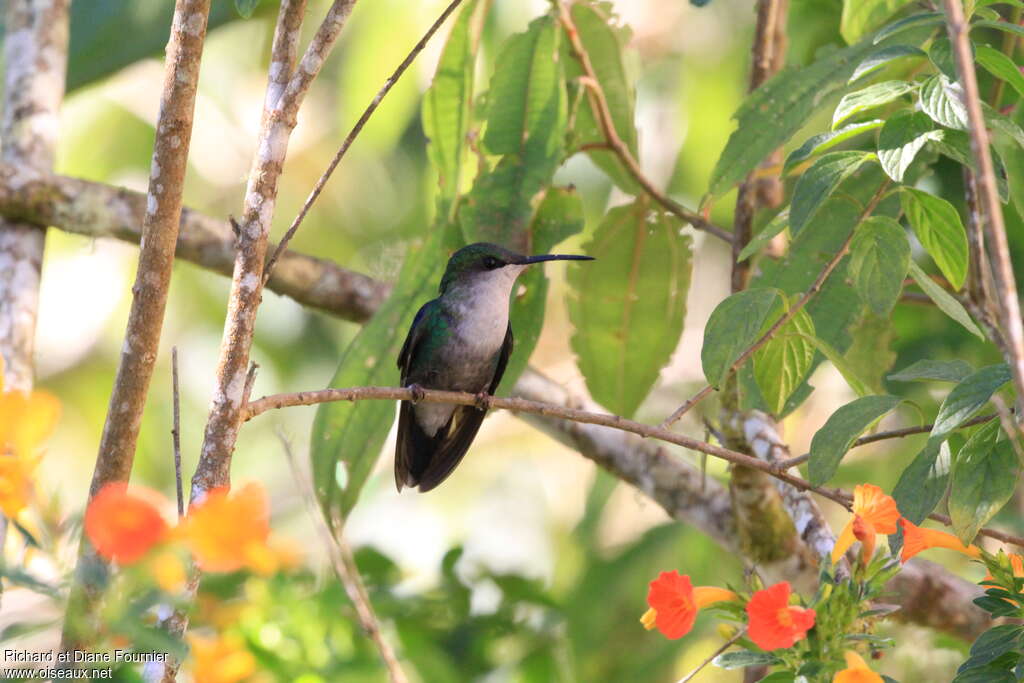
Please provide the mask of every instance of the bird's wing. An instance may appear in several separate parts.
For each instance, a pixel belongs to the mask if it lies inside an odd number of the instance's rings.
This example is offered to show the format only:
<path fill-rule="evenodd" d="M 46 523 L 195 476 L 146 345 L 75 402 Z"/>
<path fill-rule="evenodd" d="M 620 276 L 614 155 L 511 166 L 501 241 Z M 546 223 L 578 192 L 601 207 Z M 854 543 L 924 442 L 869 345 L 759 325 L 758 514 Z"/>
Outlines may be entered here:
<path fill-rule="evenodd" d="M 395 478 L 397 487 L 400 492 L 403 485 L 415 486 L 418 479 L 417 473 L 424 469 L 427 463 L 425 454 L 433 451 L 432 438 L 426 435 L 416 422 L 412 404 L 406 401 L 400 402 L 399 422 L 395 458 Z M 397 358 L 397 365 L 400 370 L 401 386 L 407 386 L 410 381 L 410 374 L 414 357 L 427 329 L 426 319 L 437 312 L 435 299 L 423 305 L 416 314 L 409 331 Z"/>
<path fill-rule="evenodd" d="M 404 387 L 410 366 L 410 362 L 415 353 L 416 348 L 422 339 L 427 327 L 423 320 L 436 311 L 436 300 L 431 300 L 422 306 L 415 315 L 408 334 L 399 353 L 397 360 L 397 365 L 401 371 L 402 383 Z"/>
<path fill-rule="evenodd" d="M 487 412 L 473 406 L 457 406 L 448 424 L 438 430 L 433 437 L 426 436 L 416 421 L 412 405 L 403 401 L 401 410 L 399 428 L 399 444 L 396 456 L 396 483 L 419 487 L 420 492 L 430 491 L 446 479 L 462 460 L 478 431 Z M 488 390 L 492 394 L 497 388 L 505 371 L 514 343 L 512 332 L 509 325 L 499 356 L 494 376 Z"/>

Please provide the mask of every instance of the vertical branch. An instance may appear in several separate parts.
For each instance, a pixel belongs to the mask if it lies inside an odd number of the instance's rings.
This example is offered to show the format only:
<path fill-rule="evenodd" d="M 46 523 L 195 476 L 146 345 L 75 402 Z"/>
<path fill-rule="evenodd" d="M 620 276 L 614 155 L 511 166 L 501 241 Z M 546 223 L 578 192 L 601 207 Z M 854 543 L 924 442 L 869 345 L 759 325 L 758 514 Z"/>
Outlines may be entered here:
<path fill-rule="evenodd" d="M 166 51 L 164 80 L 157 123 L 136 278 L 132 290 L 133 296 L 119 365 L 110 400 L 90 489 L 90 498 L 109 482 L 127 482 L 131 472 L 142 415 L 158 351 L 175 253 L 199 73 L 211 0 L 177 0 Z M 87 623 L 98 598 L 93 578 L 104 565 L 83 536 L 76 576 L 69 599 L 62 645 L 64 651 L 81 647 L 84 638 L 94 631 Z"/>
<path fill-rule="evenodd" d="M 180 441 L 180 401 L 177 347 L 172 347 L 172 389 L 173 411 L 172 443 L 175 474 L 177 511 L 179 519 L 184 517 L 184 502 L 182 482 Z"/>
<path fill-rule="evenodd" d="M 777 206 L 782 200 L 782 183 L 777 176 L 759 177 L 756 169 L 750 173 L 739 187 L 734 217 L 734 228 L 732 236 L 732 269 L 731 286 L 734 293 L 746 289 L 750 276 L 750 260 L 739 261 L 738 256 L 752 237 L 752 226 L 755 212 L 763 206 Z M 748 92 L 753 92 L 783 67 L 787 46 L 786 26 L 789 0 L 759 0 L 757 8 L 757 20 L 752 52 L 752 60 Z M 776 164 L 780 159 L 780 151 L 776 150 L 764 160 L 762 166 Z"/>
<path fill-rule="evenodd" d="M 357 0 L 335 0 L 294 72 L 291 68 L 305 0 L 291 0 L 283 3 L 275 36 L 263 121 L 246 191 L 226 320 L 217 371 L 216 383 L 199 462 L 193 479 L 191 496 L 193 500 L 212 488 L 228 484 L 231 457 L 240 427 L 244 388 L 257 311 L 261 300 L 269 231 L 275 208 L 278 185 L 291 133 L 296 124 L 298 111 L 313 80 L 318 73 Z M 279 75 L 282 71 L 291 75 L 282 91 Z"/>
<path fill-rule="evenodd" d="M 998 196 L 995 173 L 989 145 L 989 137 L 982 110 L 972 53 L 968 35 L 969 27 L 964 16 L 961 0 L 944 0 L 947 28 L 956 60 L 958 75 L 963 88 L 964 102 L 968 113 L 969 133 L 976 174 L 977 199 L 983 218 L 985 247 L 990 259 L 1000 322 L 1005 342 L 1004 352 L 1010 365 L 1018 401 L 1024 400 L 1024 329 L 1000 201 Z M 1018 411 L 1018 423 L 1024 416 Z"/>

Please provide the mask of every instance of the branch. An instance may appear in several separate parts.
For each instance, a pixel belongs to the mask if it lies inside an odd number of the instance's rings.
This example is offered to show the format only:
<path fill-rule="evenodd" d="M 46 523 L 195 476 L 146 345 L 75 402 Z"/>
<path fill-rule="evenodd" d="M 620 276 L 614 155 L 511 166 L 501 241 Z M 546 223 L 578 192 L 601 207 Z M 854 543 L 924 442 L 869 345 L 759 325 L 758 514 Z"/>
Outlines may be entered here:
<path fill-rule="evenodd" d="M 998 195 L 996 177 L 989 145 L 989 137 L 982 110 L 969 37 L 969 29 L 960 0 L 944 0 L 947 28 L 955 57 L 959 79 L 963 88 L 963 96 L 968 115 L 968 129 L 974 163 L 978 201 L 984 213 L 984 237 L 991 261 L 1002 330 L 1005 337 L 1004 353 L 1010 366 L 1018 401 L 1024 401 L 1024 329 L 1000 201 Z M 1023 412 L 1017 415 L 1018 422 L 1024 418 Z"/>
<path fill-rule="evenodd" d="M 870 216 L 888 188 L 890 181 L 884 181 L 862 212 L 856 224 L 841 246 L 820 272 L 811 286 L 792 307 L 776 320 L 770 328 L 735 360 L 727 371 L 727 376 L 731 376 L 759 349 L 765 344 L 815 296 L 829 276 L 847 254 L 858 226 Z M 664 430 L 676 422 L 688 411 L 713 391 L 713 386 L 707 385 L 683 404 L 659 426 Z"/>
<path fill-rule="evenodd" d="M 139 244 L 147 202 L 145 194 L 92 181 L 51 174 L 29 174 L 20 166 L 0 163 L 0 215 L 6 216 L 94 238 L 113 238 Z M 286 250 L 281 257 L 267 285 L 272 291 L 292 298 L 303 305 L 330 313 L 346 320 L 365 323 L 386 297 L 391 287 L 364 275 L 345 269 L 330 261 Z M 228 222 L 211 217 L 186 207 L 182 209 L 176 248 L 176 257 L 230 277 L 236 252 L 235 236 Z"/>
<path fill-rule="evenodd" d="M 124 343 L 100 443 L 89 495 L 94 496 L 106 483 L 127 481 L 131 472 L 142 415 L 157 355 L 174 259 L 199 72 L 211 0 L 177 0 L 166 53 L 164 81 L 153 151 L 146 210 L 143 222 L 138 265 Z M 64 628 L 62 651 L 80 649 L 91 632 L 87 622 L 97 600 L 96 571 L 105 563 L 92 551 L 84 534 Z"/>
<path fill-rule="evenodd" d="M 264 285 L 270 276 L 276 263 L 301 224 L 312 205 L 319 196 L 330 177 L 383 99 L 421 52 L 432 37 L 463 0 L 453 0 L 451 2 L 385 82 L 348 134 L 327 168 L 320 177 L 284 236 L 267 262 L 264 273 Z"/>
<path fill-rule="evenodd" d="M 740 452 L 691 438 L 659 426 L 653 426 L 627 419 L 617 415 L 587 411 L 572 407 L 514 397 L 506 398 L 492 396 L 485 398 L 488 408 L 509 410 L 514 413 L 526 413 L 607 427 L 674 444 L 719 458 L 728 462 L 764 472 L 802 491 L 814 492 L 851 510 L 853 496 L 846 491 L 815 486 L 800 477 L 788 473 L 779 466 Z M 244 419 L 248 420 L 270 410 L 298 406 L 305 406 L 334 401 L 393 400 L 413 401 L 414 397 L 412 389 L 393 387 L 356 387 L 270 395 L 248 403 L 243 412 Z M 417 399 L 424 402 L 471 406 L 479 406 L 480 396 L 470 393 L 423 389 Z M 1024 538 L 984 527 L 979 534 L 1024 548 Z M 951 527 L 950 518 L 933 513 L 929 518 Z"/>
<path fill-rule="evenodd" d="M 619 158 L 626 170 L 648 195 L 667 210 L 695 228 L 709 233 L 728 243 L 732 240 L 731 234 L 713 224 L 702 216 L 684 207 L 670 198 L 656 187 L 646 176 L 626 144 L 617 133 L 609 106 L 587 51 L 580 38 L 566 3 L 560 1 L 558 5 L 560 13 L 560 21 L 565 29 L 574 55 L 580 63 L 585 77 L 580 79 L 581 84 L 587 89 L 588 97 L 598 123 L 610 148 Z"/>

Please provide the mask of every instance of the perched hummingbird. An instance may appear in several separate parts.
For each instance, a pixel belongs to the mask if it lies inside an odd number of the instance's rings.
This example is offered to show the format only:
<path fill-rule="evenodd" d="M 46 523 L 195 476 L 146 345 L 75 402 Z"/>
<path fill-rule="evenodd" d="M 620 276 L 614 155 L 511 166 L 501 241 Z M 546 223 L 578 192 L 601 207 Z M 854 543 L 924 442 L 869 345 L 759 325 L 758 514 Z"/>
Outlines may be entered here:
<path fill-rule="evenodd" d="M 509 320 L 509 303 L 513 286 L 520 273 L 531 264 L 555 260 L 593 260 L 589 257 L 576 255 L 550 255 L 524 256 L 490 243 L 475 243 L 459 249 L 451 256 L 440 284 L 438 297 L 426 303 L 417 313 L 398 357 L 402 386 L 412 388 L 414 392 L 425 389 L 471 392 L 483 396 L 493 394 L 500 382 L 513 348 L 513 335 Z M 401 401 L 395 464 L 395 479 L 399 492 L 403 486 L 418 487 L 422 493 L 434 488 L 448 477 L 464 456 L 477 433 L 485 415 L 485 410 L 473 406 Z"/>

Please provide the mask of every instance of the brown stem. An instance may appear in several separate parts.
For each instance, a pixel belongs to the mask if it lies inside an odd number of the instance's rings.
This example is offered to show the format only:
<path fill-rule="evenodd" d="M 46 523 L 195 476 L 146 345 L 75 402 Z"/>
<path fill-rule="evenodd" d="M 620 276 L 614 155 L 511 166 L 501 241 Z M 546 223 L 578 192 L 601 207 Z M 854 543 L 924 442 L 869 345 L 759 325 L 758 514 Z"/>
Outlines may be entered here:
<path fill-rule="evenodd" d="M 589 55 L 580 38 L 566 3 L 560 1 L 558 5 L 560 13 L 560 20 L 568 37 L 573 54 L 580 63 L 584 73 L 581 83 L 587 90 L 590 103 L 595 115 L 609 146 L 618 157 L 627 171 L 649 196 L 668 211 L 699 230 L 705 231 L 728 243 L 732 240 L 731 234 L 707 220 L 702 216 L 684 207 L 670 198 L 655 186 L 645 175 L 626 144 L 616 131 L 610 109 L 591 62 Z"/>
<path fill-rule="evenodd" d="M 888 188 L 889 181 L 883 182 L 862 212 L 854 228 L 840 247 L 820 272 L 811 286 L 794 305 L 789 308 L 770 328 L 738 357 L 728 368 L 727 376 L 731 376 L 759 349 L 765 344 L 810 301 L 820 289 L 829 276 L 846 255 L 855 234 L 857 226 L 870 216 Z M 676 422 L 688 411 L 713 391 L 713 386 L 707 385 L 683 404 L 659 426 L 664 430 Z"/>
<path fill-rule="evenodd" d="M 181 211 L 182 195 L 192 128 L 196 92 L 211 0 L 177 0 L 166 54 L 164 82 L 156 131 L 136 278 L 123 346 L 99 448 L 90 490 L 90 498 L 109 482 L 127 482 L 130 475 L 143 411 L 157 355 L 171 276 Z M 83 537 L 63 635 L 62 650 L 82 649 L 85 639 L 93 633 L 87 622 L 96 606 L 98 587 L 89 579 L 103 563 Z"/>
<path fill-rule="evenodd" d="M 385 82 L 348 134 L 327 168 L 320 177 L 284 236 L 267 262 L 264 273 L 264 285 L 271 275 L 276 263 L 301 224 L 312 205 L 319 196 L 330 177 L 380 103 L 424 48 L 429 41 L 446 20 L 458 7 L 462 0 L 453 0 L 451 2 Z"/>
<path fill-rule="evenodd" d="M 172 395 L 173 415 L 172 442 L 176 488 L 176 498 L 178 515 L 179 519 L 184 517 L 184 502 L 181 466 L 180 431 L 180 400 L 177 346 L 172 348 Z"/>

